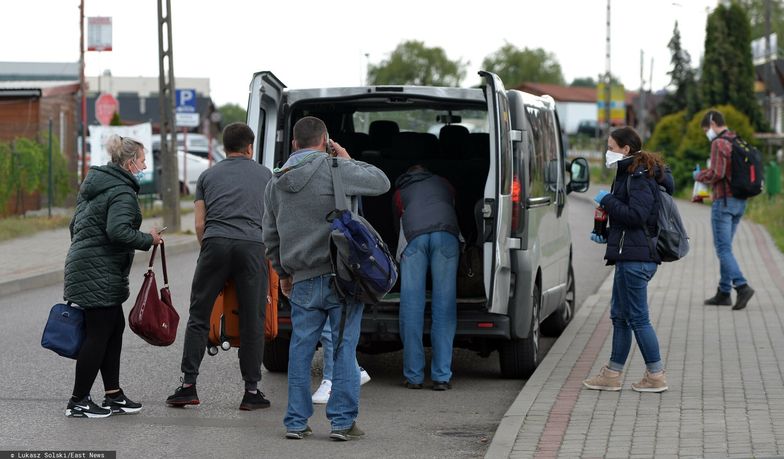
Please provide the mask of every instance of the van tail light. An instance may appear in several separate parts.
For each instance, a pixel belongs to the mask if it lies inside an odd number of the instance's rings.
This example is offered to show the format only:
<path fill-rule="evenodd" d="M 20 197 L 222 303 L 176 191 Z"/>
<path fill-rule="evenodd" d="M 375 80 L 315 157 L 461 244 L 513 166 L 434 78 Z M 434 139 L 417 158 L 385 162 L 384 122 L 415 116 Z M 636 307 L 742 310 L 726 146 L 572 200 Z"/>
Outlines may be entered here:
<path fill-rule="evenodd" d="M 511 192 L 512 202 L 512 223 L 511 232 L 518 232 L 521 228 L 521 205 L 522 193 L 521 184 L 518 176 L 516 174 L 513 179 Z"/>

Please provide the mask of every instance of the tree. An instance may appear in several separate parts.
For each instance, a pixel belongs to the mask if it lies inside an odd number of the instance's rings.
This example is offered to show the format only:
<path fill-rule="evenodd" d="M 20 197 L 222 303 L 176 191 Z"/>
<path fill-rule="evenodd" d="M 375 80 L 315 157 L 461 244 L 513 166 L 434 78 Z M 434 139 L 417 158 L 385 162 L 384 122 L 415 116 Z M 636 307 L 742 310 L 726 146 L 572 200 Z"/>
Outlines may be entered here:
<path fill-rule="evenodd" d="M 740 4 L 745 8 L 750 19 L 751 25 L 751 39 L 764 38 L 765 32 L 766 0 L 740 0 Z M 770 0 L 771 7 L 770 22 L 771 33 L 776 33 L 780 44 L 784 37 L 784 1 L 780 0 Z M 778 50 L 772 50 L 774 57 L 781 57 L 784 53 L 784 47 L 780 46 Z"/>
<path fill-rule="evenodd" d="M 561 85 L 566 84 L 559 64 L 554 54 L 548 52 L 541 48 L 532 49 L 526 48 L 520 49 L 511 44 L 507 43 L 482 61 L 482 68 L 498 75 L 508 88 L 513 88 L 524 82 L 548 83 Z"/>
<path fill-rule="evenodd" d="M 587 87 L 594 88 L 597 86 L 597 82 L 591 77 L 579 77 L 574 79 L 570 85 L 572 87 Z"/>
<path fill-rule="evenodd" d="M 465 75 L 465 63 L 459 60 L 455 61 L 448 59 L 444 50 L 439 47 L 426 47 L 424 42 L 413 40 L 401 42 L 390 54 L 389 58 L 376 65 L 370 64 L 368 68 L 368 85 L 385 85 L 389 84 L 400 85 L 446 86 L 458 86 Z"/>
<path fill-rule="evenodd" d="M 245 122 L 247 118 L 247 113 L 245 109 L 238 105 L 233 103 L 229 103 L 219 107 L 218 110 L 221 115 L 221 122 L 223 126 L 227 125 L 234 122 Z"/>
<path fill-rule="evenodd" d="M 695 71 L 691 68 L 691 58 L 688 52 L 681 47 L 681 37 L 677 20 L 673 32 L 673 36 L 668 44 L 671 54 L 671 58 L 672 70 L 667 73 L 671 76 L 670 86 L 674 87 L 675 91 L 666 95 L 658 107 L 659 115 L 664 116 L 681 111 L 685 109 L 687 112 L 686 116 L 690 116 L 700 109 L 699 91 L 697 87 Z"/>
<path fill-rule="evenodd" d="M 111 126 L 122 126 L 122 122 L 118 112 L 116 110 L 113 114 L 109 124 Z"/>
<path fill-rule="evenodd" d="M 747 115 L 757 130 L 765 130 L 767 126 L 754 93 L 754 85 L 755 77 L 750 45 L 750 23 L 745 11 L 739 4 L 732 2 L 728 8 L 721 4 L 709 15 L 706 32 L 705 50 L 700 86 L 703 105 L 730 104 Z"/>

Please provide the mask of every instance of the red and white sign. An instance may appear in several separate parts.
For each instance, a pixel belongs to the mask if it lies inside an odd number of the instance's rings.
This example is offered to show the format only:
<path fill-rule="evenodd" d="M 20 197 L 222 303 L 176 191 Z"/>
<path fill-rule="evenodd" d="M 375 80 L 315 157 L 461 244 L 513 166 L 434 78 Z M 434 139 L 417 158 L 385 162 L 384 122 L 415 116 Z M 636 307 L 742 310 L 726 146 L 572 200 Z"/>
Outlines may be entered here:
<path fill-rule="evenodd" d="M 112 17 L 88 17 L 88 51 L 112 51 Z"/>
<path fill-rule="evenodd" d="M 96 118 L 100 124 L 105 126 L 109 125 L 115 112 L 119 112 L 119 104 L 116 98 L 110 94 L 106 93 L 102 93 L 96 100 L 95 105 L 95 114 Z"/>

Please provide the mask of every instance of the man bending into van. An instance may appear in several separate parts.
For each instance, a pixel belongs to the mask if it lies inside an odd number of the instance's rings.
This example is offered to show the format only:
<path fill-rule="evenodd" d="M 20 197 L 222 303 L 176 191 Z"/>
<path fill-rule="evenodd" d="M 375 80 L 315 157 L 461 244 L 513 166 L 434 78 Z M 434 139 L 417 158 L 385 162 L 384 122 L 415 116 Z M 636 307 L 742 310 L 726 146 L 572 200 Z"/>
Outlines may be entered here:
<path fill-rule="evenodd" d="M 424 314 L 426 299 L 426 279 L 429 267 L 432 279 L 431 324 L 432 361 L 431 366 L 432 389 L 438 391 L 451 389 L 451 368 L 452 352 L 457 320 L 456 303 L 456 280 L 459 256 L 459 227 L 454 205 L 455 191 L 446 179 L 433 174 L 421 165 L 415 165 L 396 180 L 395 204 L 398 217 L 402 216 L 401 229 L 407 243 L 401 257 L 400 333 L 404 348 L 403 367 L 404 385 L 411 389 L 422 389 L 424 380 L 425 357 L 423 343 Z"/>
<path fill-rule="evenodd" d="M 231 123 L 223 130 L 223 139 L 227 155 L 225 159 L 201 174 L 197 182 L 194 211 L 197 237 L 201 245 L 191 289 L 191 300 L 181 365 L 184 381 L 166 401 L 169 406 L 181 407 L 200 404 L 196 389 L 196 381 L 208 341 L 209 322 L 214 302 L 227 281 L 232 278 L 236 286 L 239 311 L 240 338 L 239 361 L 241 374 L 245 384 L 245 391 L 239 410 L 253 410 L 270 407 L 270 403 L 257 387 L 260 380 L 264 340 L 264 324 L 268 283 L 268 272 L 262 240 L 262 221 L 264 209 L 264 190 L 272 175 L 270 170 L 252 159 L 255 134 L 245 123 Z"/>
<path fill-rule="evenodd" d="M 338 158 L 338 170 L 342 177 L 345 193 L 350 196 L 381 195 L 389 189 L 389 180 L 381 170 L 369 164 L 351 159 L 347 151 L 337 143 L 329 140 L 325 124 L 316 117 L 303 117 L 293 127 L 292 154 L 282 168 L 277 169 L 266 190 L 263 235 L 267 256 L 280 277 L 281 291 L 290 299 L 292 332 L 288 366 L 288 404 L 284 421 L 287 439 L 302 439 L 312 433 L 307 421 L 313 413 L 310 388 L 312 359 L 326 320 L 330 323 L 333 341 L 338 349 L 334 359 L 331 393 L 326 406 L 326 414 L 331 424 L 331 440 L 346 441 L 364 434 L 356 425 L 359 407 L 360 372 L 356 362 L 356 348 L 359 337 L 363 304 L 351 301 L 344 306 L 335 290 L 329 250 L 330 223 L 325 218 L 335 207 L 331 170 L 333 164 L 327 148 Z M 342 341 L 338 341 L 342 311 L 345 307 L 345 321 Z"/>

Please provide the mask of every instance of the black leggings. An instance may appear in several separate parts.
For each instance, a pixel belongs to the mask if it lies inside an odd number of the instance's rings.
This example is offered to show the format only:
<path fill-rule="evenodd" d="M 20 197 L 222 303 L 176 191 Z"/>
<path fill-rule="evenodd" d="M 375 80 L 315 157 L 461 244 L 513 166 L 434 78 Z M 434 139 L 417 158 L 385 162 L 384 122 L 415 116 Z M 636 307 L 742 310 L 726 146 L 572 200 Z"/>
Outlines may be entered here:
<path fill-rule="evenodd" d="M 75 381 L 72 395 L 79 399 L 89 394 L 99 370 L 102 376 L 105 390 L 109 391 L 119 389 L 120 358 L 122 347 L 122 337 L 125 326 L 125 321 L 122 306 L 118 306 L 89 309 L 85 309 L 85 339 L 77 359 Z"/>

